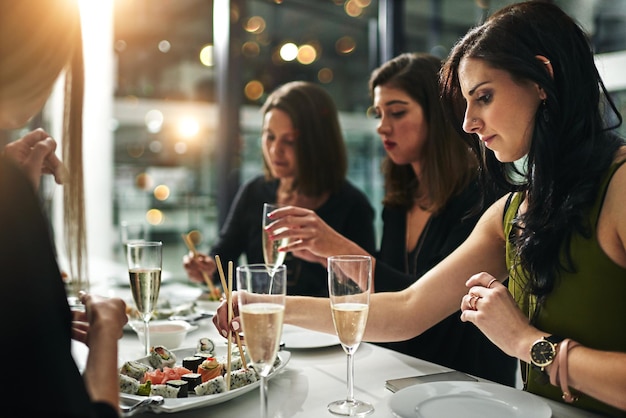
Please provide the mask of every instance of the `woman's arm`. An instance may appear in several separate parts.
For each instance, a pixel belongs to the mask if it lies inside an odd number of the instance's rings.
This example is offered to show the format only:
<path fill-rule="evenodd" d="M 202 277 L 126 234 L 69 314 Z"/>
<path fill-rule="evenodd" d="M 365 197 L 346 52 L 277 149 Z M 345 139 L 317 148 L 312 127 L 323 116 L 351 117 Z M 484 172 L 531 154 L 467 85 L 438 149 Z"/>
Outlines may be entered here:
<path fill-rule="evenodd" d="M 505 199 L 501 199 L 484 214 L 468 239 L 454 252 L 407 289 L 399 292 L 376 293 L 371 295 L 367 327 L 364 340 L 371 341 L 394 341 L 407 339 L 416 336 L 459 309 L 462 297 L 467 293 L 466 282 L 468 278 L 477 272 L 486 271 L 503 281 L 507 276 L 504 254 L 505 250 L 502 228 L 502 213 Z M 328 333 L 334 333 L 334 329 L 328 299 L 300 297 L 288 297 L 285 322 Z"/>

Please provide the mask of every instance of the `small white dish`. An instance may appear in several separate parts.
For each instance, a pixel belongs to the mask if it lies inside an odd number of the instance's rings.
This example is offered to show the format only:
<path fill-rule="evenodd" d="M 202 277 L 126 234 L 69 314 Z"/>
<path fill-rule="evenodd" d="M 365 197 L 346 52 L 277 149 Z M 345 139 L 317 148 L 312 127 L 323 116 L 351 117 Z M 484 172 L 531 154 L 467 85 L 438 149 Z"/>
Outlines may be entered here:
<path fill-rule="evenodd" d="M 498 384 L 483 382 L 443 381 L 439 382 L 424 383 L 410 386 L 395 393 L 389 400 L 389 405 L 395 417 L 406 418 L 412 417 L 421 418 L 461 417 L 468 418 L 488 418 L 517 417 L 550 418 L 553 414 L 548 404 L 539 397 L 530 393 Z"/>
<path fill-rule="evenodd" d="M 216 314 L 217 310 L 221 303 L 221 301 L 212 301 L 208 300 L 196 299 L 194 302 L 195 310 L 196 312 L 207 313 Z"/>
<path fill-rule="evenodd" d="M 190 325 L 188 322 L 180 320 L 157 320 L 149 322 L 150 332 L 150 346 L 156 346 L 160 345 L 170 349 L 176 349 L 181 345 L 188 333 L 198 328 L 197 325 Z M 136 332 L 141 343 L 144 344 L 144 322 L 134 320 L 129 322 L 130 327 Z"/>

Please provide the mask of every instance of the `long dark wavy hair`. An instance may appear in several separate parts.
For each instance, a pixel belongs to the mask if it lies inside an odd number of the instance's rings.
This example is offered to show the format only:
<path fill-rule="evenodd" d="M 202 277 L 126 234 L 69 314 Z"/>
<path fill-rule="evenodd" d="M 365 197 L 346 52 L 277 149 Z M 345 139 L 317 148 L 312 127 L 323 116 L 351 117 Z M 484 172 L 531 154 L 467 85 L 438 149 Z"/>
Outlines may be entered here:
<path fill-rule="evenodd" d="M 517 253 L 516 263 L 527 275 L 527 291 L 536 296 L 539 308 L 552 290 L 561 271 L 575 271 L 575 264 L 569 252 L 570 239 L 575 232 L 590 238 L 591 230 L 586 215 L 596 199 L 599 184 L 624 140 L 611 131 L 622 124 L 622 117 L 609 96 L 596 68 L 592 49 L 585 33 L 571 18 L 555 5 L 541 1 L 529 1 L 508 6 L 495 13 L 484 24 L 469 31 L 452 50 L 442 72 L 442 92 L 458 128 L 462 126 L 465 102 L 461 95 L 458 74 L 459 62 L 466 57 L 480 59 L 491 67 L 508 72 L 515 81 L 536 83 L 546 92 L 547 98 L 537 111 L 530 150 L 526 158 L 516 167 L 513 163 L 503 164 L 474 137 L 472 145 L 488 175 L 510 191 L 524 191 L 528 210 L 514 219 L 511 241 Z M 536 55 L 544 56 L 550 61 L 554 74 L 553 79 Z"/>
<path fill-rule="evenodd" d="M 448 119 L 441 103 L 438 79 L 442 63 L 439 58 L 425 53 L 404 53 L 388 61 L 371 73 L 369 84 L 370 95 L 374 97 L 374 89 L 379 86 L 386 86 L 402 90 L 422 107 L 428 129 L 428 133 L 424 150 L 424 164 L 421 182 L 417 178 L 410 164 L 397 165 L 387 156 L 383 159 L 382 170 L 385 181 L 385 196 L 382 204 L 410 209 L 420 192 L 426 192 L 430 201 L 429 211 L 436 212 L 444 207 L 450 199 L 462 191 L 477 175 L 478 163 L 470 148 L 460 137 L 468 134 L 457 132 Z"/>

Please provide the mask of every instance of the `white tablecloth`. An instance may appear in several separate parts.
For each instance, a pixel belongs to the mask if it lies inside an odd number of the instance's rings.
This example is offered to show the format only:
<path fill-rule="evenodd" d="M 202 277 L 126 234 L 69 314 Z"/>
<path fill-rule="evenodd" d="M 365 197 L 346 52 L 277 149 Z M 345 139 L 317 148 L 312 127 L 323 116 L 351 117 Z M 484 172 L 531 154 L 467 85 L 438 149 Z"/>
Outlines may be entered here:
<path fill-rule="evenodd" d="M 340 345 L 324 348 L 291 350 L 291 358 L 284 370 L 269 381 L 269 416 L 282 418 L 293 417 L 332 417 L 327 408 L 328 403 L 346 397 L 346 356 Z M 364 342 L 355 353 L 355 398 L 372 403 L 376 411 L 367 417 L 392 417 L 393 413 L 388 404 L 392 392 L 385 388 L 385 381 L 389 379 L 441 372 L 449 369 Z M 259 416 L 259 390 L 254 390 L 224 403 L 166 415 L 178 418 L 222 417 L 255 418 Z M 143 347 L 134 332 L 130 331 L 119 341 L 119 364 L 142 357 Z M 217 334 L 211 320 L 204 320 L 199 323 L 199 328 L 188 334 L 181 347 L 194 347 L 200 337 L 208 337 L 219 343 L 225 340 Z M 553 412 L 553 418 L 588 418 L 594 415 L 558 402 L 546 400 Z M 171 283 L 162 288 L 162 295 L 198 295 L 198 288 L 185 290 L 183 284 Z M 79 366 L 84 365 L 87 349 L 75 343 L 74 354 Z M 107 292 L 109 296 L 124 296 L 129 289 L 120 288 Z M 152 412 L 134 416 L 156 416 Z"/>

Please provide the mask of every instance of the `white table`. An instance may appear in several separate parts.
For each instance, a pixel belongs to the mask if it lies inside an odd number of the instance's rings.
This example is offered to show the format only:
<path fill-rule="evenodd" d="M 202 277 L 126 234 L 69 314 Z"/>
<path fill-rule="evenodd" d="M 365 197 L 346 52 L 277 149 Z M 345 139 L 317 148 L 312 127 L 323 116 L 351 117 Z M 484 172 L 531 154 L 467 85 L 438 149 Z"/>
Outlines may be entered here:
<path fill-rule="evenodd" d="M 333 417 L 326 409 L 328 403 L 346 396 L 346 356 L 340 346 L 307 350 L 291 350 L 291 359 L 283 371 L 269 381 L 269 409 L 271 417 Z M 446 368 L 408 356 L 371 344 L 361 344 L 355 355 L 355 397 L 372 403 L 376 411 L 369 417 L 393 417 L 388 402 L 392 394 L 385 386 L 386 379 L 433 373 L 447 370 Z M 259 417 L 259 394 L 257 389 L 234 399 L 221 404 L 185 411 L 167 415 L 174 417 L 200 418 L 213 417 Z M 136 336 L 132 333 L 127 333 L 119 344 L 120 365 L 125 361 L 141 357 L 143 348 Z M 210 321 L 203 321 L 198 329 L 188 335 L 182 347 L 194 346 L 199 338 L 206 336 L 217 342 L 223 340 L 217 333 Z M 553 412 L 553 418 L 593 417 L 589 413 L 552 401 L 547 400 Z M 146 413 L 135 416 L 155 416 L 155 414 Z"/>
<path fill-rule="evenodd" d="M 328 403 L 346 397 L 346 355 L 340 346 L 304 350 L 291 350 L 291 359 L 282 372 L 269 381 L 269 411 L 271 417 L 334 417 L 326 409 Z M 363 343 L 355 353 L 355 397 L 374 404 L 375 412 L 367 417 L 393 417 L 388 401 L 392 394 L 385 386 L 385 381 L 389 379 L 434 373 L 449 370 L 441 366 L 408 356 L 371 344 Z M 223 403 L 202 408 L 163 415 L 178 418 L 222 417 L 255 418 L 259 416 L 259 390 L 254 390 L 239 397 Z M 119 365 L 143 356 L 143 346 L 133 331 L 125 333 L 119 344 Z M 225 341 L 217 332 L 210 320 L 199 322 L 199 328 L 188 334 L 181 347 L 194 347 L 200 337 L 208 337 L 219 343 Z M 553 418 L 594 418 L 593 414 L 550 400 L 546 400 L 553 412 Z M 201 291 L 197 288 L 188 288 L 182 283 L 171 283 L 163 286 L 161 290 L 162 294 L 183 299 L 196 296 Z M 93 292 L 129 299 L 130 289 L 122 287 Z M 74 353 L 79 367 L 83 364 L 88 350 L 84 346 L 75 344 Z M 134 415 L 140 417 L 158 416 L 152 412 Z"/>

